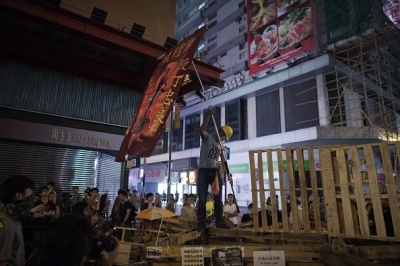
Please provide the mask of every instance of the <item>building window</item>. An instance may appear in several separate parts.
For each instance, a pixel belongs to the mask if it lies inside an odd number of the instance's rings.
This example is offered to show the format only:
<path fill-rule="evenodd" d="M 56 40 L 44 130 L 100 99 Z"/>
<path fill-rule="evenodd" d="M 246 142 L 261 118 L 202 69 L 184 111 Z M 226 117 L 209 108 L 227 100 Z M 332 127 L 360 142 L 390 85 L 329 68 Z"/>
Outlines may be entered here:
<path fill-rule="evenodd" d="M 187 117 L 186 116 L 185 123 L 185 149 L 187 149 L 196 148 L 200 146 L 200 132 L 199 134 L 200 126 L 200 115 L 198 114 L 194 114 Z"/>
<path fill-rule="evenodd" d="M 179 151 L 183 150 L 183 138 L 184 140 L 183 133 L 183 121 L 181 118 L 180 123 L 180 127 L 173 130 L 172 133 L 172 151 Z"/>
<path fill-rule="evenodd" d="M 213 22 L 208 25 L 208 29 L 212 28 L 214 26 L 217 24 L 217 20 L 215 20 L 217 19 L 213 20 Z"/>
<path fill-rule="evenodd" d="M 204 22 L 202 23 L 198 26 L 198 30 L 199 29 L 205 25 Z"/>
<path fill-rule="evenodd" d="M 217 35 L 216 34 L 214 35 L 208 39 L 208 43 L 209 43 L 217 39 Z"/>
<path fill-rule="evenodd" d="M 256 117 L 257 137 L 265 136 L 280 133 L 281 131 L 280 115 L 279 96 L 279 90 L 275 90 L 273 91 L 256 97 Z"/>
<path fill-rule="evenodd" d="M 205 2 L 204 2 L 200 4 L 198 8 L 199 10 L 203 8 L 205 6 Z"/>
<path fill-rule="evenodd" d="M 247 52 L 245 51 L 241 52 L 239 55 L 239 59 L 242 59 L 247 58 Z"/>
<path fill-rule="evenodd" d="M 221 57 L 219 58 L 222 58 L 227 55 L 227 52 L 225 52 L 219 56 Z"/>
<path fill-rule="evenodd" d="M 208 47 L 208 51 L 212 51 L 211 50 L 216 48 L 217 47 L 217 43 L 214 43 Z"/>
<path fill-rule="evenodd" d="M 320 125 L 319 124 L 319 118 L 316 87 L 315 78 L 310 80 L 306 81 L 299 84 L 295 84 L 288 86 L 284 88 L 285 115 L 285 119 L 286 131 L 291 131 Z"/>
<path fill-rule="evenodd" d="M 233 134 L 229 141 L 238 140 L 242 140 L 247 138 L 247 122 L 246 124 L 247 110 L 246 105 L 247 101 L 243 99 L 243 100 L 238 99 L 234 101 L 225 105 L 225 124 L 233 128 Z"/>
<path fill-rule="evenodd" d="M 244 5 L 245 7 L 245 1 L 243 1 L 239 3 L 239 8 L 243 7 Z"/>
<path fill-rule="evenodd" d="M 239 33 L 241 33 L 246 30 L 246 25 L 243 25 L 239 27 Z"/>
<path fill-rule="evenodd" d="M 217 128 L 220 128 L 221 126 L 221 110 L 219 107 L 215 107 L 214 109 L 213 107 L 213 114 L 216 124 Z M 210 118 L 210 120 L 207 126 L 206 131 L 211 134 L 214 134 L 215 132 L 215 128 L 214 123 L 212 118 Z M 206 108 L 203 113 L 203 120 L 207 115 L 208 110 Z"/>
<path fill-rule="evenodd" d="M 246 43 L 241 43 L 239 46 L 239 50 L 242 50 L 246 48 Z"/>

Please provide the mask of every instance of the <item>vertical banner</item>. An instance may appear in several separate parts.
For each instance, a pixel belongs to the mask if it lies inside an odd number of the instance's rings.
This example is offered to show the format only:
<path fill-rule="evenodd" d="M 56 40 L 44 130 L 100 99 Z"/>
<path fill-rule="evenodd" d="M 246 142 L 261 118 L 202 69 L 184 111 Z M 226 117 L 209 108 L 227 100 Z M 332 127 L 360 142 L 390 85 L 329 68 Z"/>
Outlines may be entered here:
<path fill-rule="evenodd" d="M 146 157 L 150 156 L 159 138 L 162 133 L 167 119 L 179 92 L 180 88 L 191 65 L 193 57 L 197 49 L 199 43 L 205 31 L 205 26 L 190 36 L 185 39 L 177 46 L 169 50 L 162 59 L 149 81 L 141 102 L 127 130 L 115 161 L 121 162 L 125 160 L 125 155 L 138 155 L 142 157 Z"/>
<path fill-rule="evenodd" d="M 310 0 L 247 0 L 248 32 L 248 51 L 249 57 L 248 64 L 250 68 L 250 74 L 256 73 L 262 70 L 272 67 L 277 64 L 288 61 L 316 47 L 316 40 Z"/>

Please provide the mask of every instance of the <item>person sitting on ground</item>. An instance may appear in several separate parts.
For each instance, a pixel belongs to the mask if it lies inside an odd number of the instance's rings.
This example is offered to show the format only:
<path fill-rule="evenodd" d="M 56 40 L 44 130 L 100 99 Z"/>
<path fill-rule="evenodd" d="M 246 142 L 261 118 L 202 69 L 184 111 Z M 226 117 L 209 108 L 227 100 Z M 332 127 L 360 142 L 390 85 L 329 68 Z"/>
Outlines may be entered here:
<path fill-rule="evenodd" d="M 371 235 L 375 235 L 377 234 L 375 220 L 374 221 L 373 205 L 371 203 L 367 203 L 366 205 L 367 217 L 369 228 L 369 230 Z"/>
<path fill-rule="evenodd" d="M 95 234 L 89 223 L 82 217 L 73 215 L 69 216 L 64 216 L 53 223 L 44 231 L 39 242 L 27 263 L 27 266 L 81 266 L 88 262 L 94 248 L 99 249 L 101 256 L 93 258 L 95 265 L 104 266 L 111 266 L 115 260 L 119 250 L 119 242 L 117 238 L 110 236 L 111 241 L 113 245 L 109 247 L 113 249 L 109 251 L 105 251 L 101 241 L 95 243 Z"/>
<path fill-rule="evenodd" d="M 254 225 L 254 224 L 253 215 L 254 217 L 253 210 L 253 205 L 251 202 L 248 206 L 248 213 L 243 215 L 241 219 L 241 223 L 239 225 L 240 228 L 251 227 L 255 226 Z"/>
<path fill-rule="evenodd" d="M 228 194 L 228 200 L 227 204 L 224 205 L 223 209 L 224 217 L 228 219 L 230 221 L 228 222 L 227 220 L 228 225 L 231 224 L 230 227 L 236 227 L 238 222 L 237 221 L 238 212 L 237 211 L 237 207 L 235 203 L 233 203 L 234 201 L 234 197 L 232 193 Z"/>
<path fill-rule="evenodd" d="M 267 222 L 267 226 L 272 226 L 272 212 L 271 199 L 269 196 L 266 202 L 266 212 Z M 278 227 L 281 227 L 282 225 L 282 213 L 278 208 L 278 206 L 276 207 L 277 213 Z M 259 225 L 261 228 L 262 224 L 262 220 L 261 209 L 258 213 Z"/>
<path fill-rule="evenodd" d="M 206 210 L 206 214 L 207 222 L 209 223 L 213 223 L 215 219 L 214 214 L 214 203 L 212 195 L 209 192 L 207 195 Z"/>
<path fill-rule="evenodd" d="M 192 207 L 192 198 L 188 196 L 185 205 L 182 207 L 181 212 L 181 216 L 185 217 L 189 217 L 194 218 L 196 217 L 195 213 L 195 209 L 196 208 Z"/>

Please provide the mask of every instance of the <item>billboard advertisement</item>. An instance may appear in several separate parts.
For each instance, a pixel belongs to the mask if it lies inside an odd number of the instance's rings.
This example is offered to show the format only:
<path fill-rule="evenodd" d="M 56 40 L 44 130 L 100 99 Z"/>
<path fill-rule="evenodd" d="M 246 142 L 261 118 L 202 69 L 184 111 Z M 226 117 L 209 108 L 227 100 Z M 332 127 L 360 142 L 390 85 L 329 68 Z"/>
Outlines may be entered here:
<path fill-rule="evenodd" d="M 400 1 L 398 0 L 382 0 L 383 6 L 383 11 L 388 18 L 393 22 L 396 27 L 400 29 Z"/>
<path fill-rule="evenodd" d="M 247 0 L 248 34 L 248 65 L 250 69 L 250 74 L 256 73 L 262 70 L 270 68 L 283 62 L 287 62 L 305 52 L 315 48 L 316 42 L 314 26 L 313 11 L 310 0 Z"/>

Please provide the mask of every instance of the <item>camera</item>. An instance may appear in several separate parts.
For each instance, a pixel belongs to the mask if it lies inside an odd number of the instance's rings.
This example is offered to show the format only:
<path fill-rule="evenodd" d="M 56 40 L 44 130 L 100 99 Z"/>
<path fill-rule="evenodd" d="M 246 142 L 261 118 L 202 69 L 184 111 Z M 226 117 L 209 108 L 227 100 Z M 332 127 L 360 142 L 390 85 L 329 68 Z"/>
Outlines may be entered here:
<path fill-rule="evenodd" d="M 111 226 L 107 225 L 95 230 L 95 232 L 92 251 L 92 256 L 96 257 L 100 256 L 103 251 L 109 252 L 114 250 L 115 249 L 117 245 L 117 241 L 113 238 L 114 234 L 114 230 Z"/>

